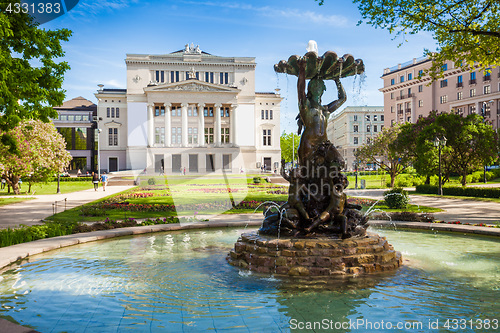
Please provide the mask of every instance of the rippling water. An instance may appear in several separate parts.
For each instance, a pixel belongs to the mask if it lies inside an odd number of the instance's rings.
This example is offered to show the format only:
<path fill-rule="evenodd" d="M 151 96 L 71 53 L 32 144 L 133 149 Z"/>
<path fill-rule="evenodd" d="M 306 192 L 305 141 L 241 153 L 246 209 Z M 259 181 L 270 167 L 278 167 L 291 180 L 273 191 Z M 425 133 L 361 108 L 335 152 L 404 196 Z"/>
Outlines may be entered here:
<path fill-rule="evenodd" d="M 302 288 L 269 276 L 247 273 L 228 265 L 224 258 L 243 230 L 225 230 L 185 231 L 128 237 L 79 245 L 32 257 L 30 262 L 3 273 L 0 277 L 0 317 L 10 319 L 43 332 L 204 332 L 208 331 L 243 332 L 287 332 L 299 327 L 301 331 L 318 331 L 337 327 L 339 332 L 430 332 L 496 332 L 493 321 L 489 330 L 484 329 L 486 319 L 500 319 L 497 302 L 500 298 L 500 243 L 497 239 L 418 232 L 379 230 L 403 255 L 406 266 L 392 274 L 365 279 L 357 278 L 326 286 Z M 388 329 L 388 324 L 415 325 L 400 329 Z M 439 330 L 432 330 L 428 325 L 439 324 Z"/>

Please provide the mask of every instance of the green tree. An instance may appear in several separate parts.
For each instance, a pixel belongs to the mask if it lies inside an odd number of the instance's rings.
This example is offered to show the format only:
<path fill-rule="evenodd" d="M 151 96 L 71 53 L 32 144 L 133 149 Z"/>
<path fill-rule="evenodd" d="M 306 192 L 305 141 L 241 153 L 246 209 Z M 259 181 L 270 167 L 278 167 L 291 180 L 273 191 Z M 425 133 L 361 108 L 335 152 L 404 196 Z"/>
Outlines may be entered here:
<path fill-rule="evenodd" d="M 7 5 L 21 2 L 19 0 L 0 2 L 0 129 L 2 133 L 1 142 L 15 150 L 14 139 L 8 135 L 9 131 L 17 126 L 21 120 L 30 119 L 39 119 L 47 123 L 50 118 L 57 117 L 57 112 L 52 108 L 63 103 L 65 92 L 62 87 L 64 73 L 70 68 L 66 62 L 55 62 L 55 58 L 65 56 L 60 41 L 68 41 L 71 33 L 68 29 L 50 30 L 40 29 L 29 14 L 10 12 L 6 12 Z"/>
<path fill-rule="evenodd" d="M 22 122 L 8 133 L 14 140 L 14 144 L 18 147 L 17 152 L 12 152 L 10 147 L 0 145 L 0 178 L 5 179 L 7 184 L 12 187 L 15 194 L 19 194 L 18 182 L 21 177 L 30 184 L 37 182 L 46 182 L 63 169 L 71 161 L 71 156 L 66 149 L 66 144 L 64 139 L 57 131 L 52 122 L 46 123 L 39 120 L 31 120 Z M 1 130 L 0 134 L 4 134 Z"/>
<path fill-rule="evenodd" d="M 453 170 L 462 176 L 461 182 L 464 187 L 466 184 L 466 175 L 472 172 L 481 169 L 486 165 L 490 165 L 498 158 L 498 136 L 490 124 L 485 122 L 481 116 L 477 114 L 472 114 L 465 117 L 451 113 L 443 113 L 438 116 L 435 122 L 430 126 L 431 132 L 434 127 L 437 133 L 444 133 L 447 139 L 447 147 L 450 147 L 444 153 L 444 160 L 447 161 Z"/>
<path fill-rule="evenodd" d="M 407 1 L 393 0 L 352 0 L 357 4 L 363 20 L 368 24 L 378 28 L 384 28 L 397 37 L 401 36 L 404 40 L 406 34 L 412 35 L 421 32 L 431 32 L 438 45 L 437 50 L 425 50 L 426 55 L 434 61 L 427 73 L 435 80 L 442 75 L 441 69 L 446 60 L 454 62 L 455 66 L 467 71 L 477 66 L 484 70 L 491 66 L 499 65 L 500 53 L 500 2 L 496 0 L 445 0 L 441 1 L 429 0 L 411 0 Z M 324 0 L 320 0 L 321 5 Z"/>
<path fill-rule="evenodd" d="M 300 140 L 300 136 L 294 133 L 287 133 L 284 131 L 280 137 L 281 159 L 291 163 L 294 155 L 296 161 L 297 160 L 298 154 L 298 147 Z M 295 152 L 293 154 L 293 148 L 295 148 Z"/>
<path fill-rule="evenodd" d="M 395 126 L 394 127 L 386 128 L 370 143 L 364 145 L 357 150 L 356 157 L 361 161 L 365 163 L 374 163 L 389 174 L 391 178 L 390 186 L 394 188 L 394 183 L 397 176 L 405 171 L 405 170 L 409 165 L 411 158 L 411 154 L 405 142 L 398 140 L 398 136 L 401 131 L 401 126 Z"/>

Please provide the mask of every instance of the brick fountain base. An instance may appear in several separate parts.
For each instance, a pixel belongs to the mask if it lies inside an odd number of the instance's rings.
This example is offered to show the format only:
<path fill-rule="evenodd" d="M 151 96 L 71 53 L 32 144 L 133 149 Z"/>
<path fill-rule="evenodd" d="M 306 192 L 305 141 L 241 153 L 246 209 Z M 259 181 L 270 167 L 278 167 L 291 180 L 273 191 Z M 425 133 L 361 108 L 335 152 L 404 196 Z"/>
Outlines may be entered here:
<path fill-rule="evenodd" d="M 318 277 L 332 276 L 350 276 L 368 274 L 395 270 L 402 265 L 402 258 L 400 252 L 396 252 L 386 239 L 376 234 L 368 234 L 362 237 L 356 237 L 343 240 L 330 238 L 299 239 L 291 238 L 277 239 L 273 237 L 260 235 L 256 232 L 242 234 L 227 257 L 228 262 L 234 266 L 262 273 L 270 273 L 283 276 Z"/>

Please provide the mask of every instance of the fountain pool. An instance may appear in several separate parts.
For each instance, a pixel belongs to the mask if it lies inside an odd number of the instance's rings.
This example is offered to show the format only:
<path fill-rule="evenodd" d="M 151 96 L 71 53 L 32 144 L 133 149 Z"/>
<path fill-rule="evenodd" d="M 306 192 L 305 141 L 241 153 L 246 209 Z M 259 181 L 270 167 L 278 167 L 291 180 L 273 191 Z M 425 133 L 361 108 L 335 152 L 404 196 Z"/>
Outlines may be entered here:
<path fill-rule="evenodd" d="M 0 275 L 0 318 L 6 318 L 42 332 L 113 332 L 134 330 L 140 332 L 203 332 L 207 331 L 262 332 L 287 332 L 297 328 L 312 332 L 315 324 L 315 331 L 343 326 L 339 331 L 365 332 L 384 331 L 388 326 L 378 329 L 364 325 L 407 325 L 405 329 L 387 330 L 393 332 L 429 332 L 429 325 L 438 324 L 440 330 L 445 331 L 444 325 L 465 324 L 467 328 L 450 331 L 498 332 L 498 300 L 500 296 L 500 240 L 442 233 L 399 231 L 381 229 L 376 232 L 388 238 L 395 247 L 403 253 L 404 264 L 401 269 L 389 274 L 345 279 L 328 285 L 295 288 L 292 283 L 285 283 L 269 275 L 244 272 L 228 264 L 224 259 L 241 233 L 241 229 L 191 230 L 126 237 L 74 246 L 31 257 L 29 262 L 13 268 Z"/>

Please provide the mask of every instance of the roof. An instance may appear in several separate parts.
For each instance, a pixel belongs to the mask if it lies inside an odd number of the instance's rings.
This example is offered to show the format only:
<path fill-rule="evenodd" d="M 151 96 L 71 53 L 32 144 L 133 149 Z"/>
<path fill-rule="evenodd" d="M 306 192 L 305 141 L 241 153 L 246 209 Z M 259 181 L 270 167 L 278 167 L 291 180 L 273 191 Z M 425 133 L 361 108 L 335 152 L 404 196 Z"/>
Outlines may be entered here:
<path fill-rule="evenodd" d="M 92 111 L 97 109 L 97 106 L 91 101 L 80 96 L 70 100 L 64 101 L 62 105 L 54 108 L 59 110 L 63 109 L 82 110 Z"/>

